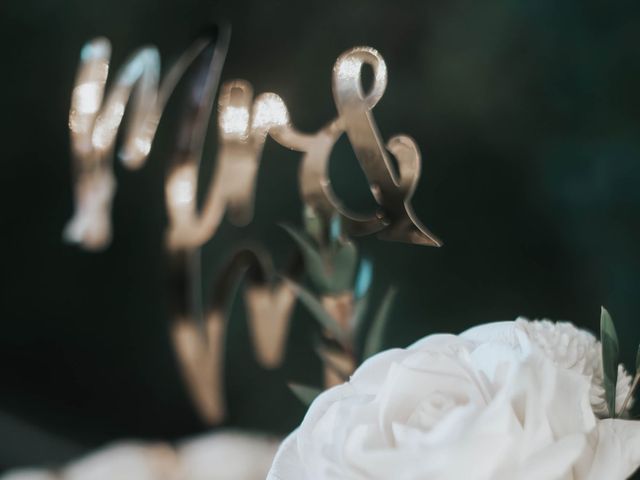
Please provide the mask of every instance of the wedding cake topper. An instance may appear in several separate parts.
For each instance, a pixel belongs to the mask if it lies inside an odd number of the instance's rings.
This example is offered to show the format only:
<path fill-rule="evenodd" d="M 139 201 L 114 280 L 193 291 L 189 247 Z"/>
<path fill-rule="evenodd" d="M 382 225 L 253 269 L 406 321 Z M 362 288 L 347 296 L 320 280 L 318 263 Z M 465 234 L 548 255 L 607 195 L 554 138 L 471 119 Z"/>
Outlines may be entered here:
<path fill-rule="evenodd" d="M 340 55 L 334 66 L 332 88 L 338 115 L 314 134 L 301 133 L 291 124 L 285 102 L 275 93 L 263 93 L 254 98 L 250 84 L 242 79 L 223 83 L 218 96 L 218 147 L 214 171 L 200 210 L 197 205 L 198 175 L 219 81 L 230 38 L 230 29 L 224 27 L 206 32 L 194 42 L 160 80 L 160 57 L 155 47 L 144 47 L 134 52 L 116 74 L 105 95 L 111 52 L 110 42 L 102 37 L 91 41 L 83 48 L 73 93 L 69 118 L 75 194 L 75 213 L 65 229 L 65 239 L 91 251 L 105 248 L 111 240 L 111 206 L 116 184 L 113 171 L 114 147 L 126 108 L 128 117 L 119 155 L 124 165 L 131 169 L 141 168 L 150 152 L 165 105 L 179 82 L 187 82 L 188 92 L 166 176 L 165 198 L 169 221 L 166 244 L 172 265 L 174 344 L 190 390 L 202 417 L 214 424 L 224 416 L 222 370 L 227 298 L 247 268 L 253 273 L 243 292 L 258 360 L 268 368 L 281 364 L 289 320 L 297 294 L 291 285 L 273 274 L 267 254 L 245 249 L 234 256 L 208 304 L 203 307 L 200 293 L 199 247 L 214 236 L 226 212 L 231 223 L 242 226 L 252 221 L 256 179 L 267 135 L 283 146 L 303 153 L 299 171 L 299 188 L 305 208 L 327 226 L 338 216 L 346 233 L 353 236 L 376 234 L 381 239 L 439 247 L 440 241 L 422 224 L 413 211 L 410 201 L 421 175 L 421 154 L 414 140 L 405 135 L 395 135 L 385 145 L 371 113 L 386 89 L 387 73 L 384 59 L 371 47 L 355 47 Z M 374 214 L 366 215 L 347 210 L 333 191 L 328 173 L 329 158 L 336 141 L 346 133 L 379 208 Z M 373 82 L 368 92 L 363 89 L 361 75 L 365 63 L 373 69 Z"/>

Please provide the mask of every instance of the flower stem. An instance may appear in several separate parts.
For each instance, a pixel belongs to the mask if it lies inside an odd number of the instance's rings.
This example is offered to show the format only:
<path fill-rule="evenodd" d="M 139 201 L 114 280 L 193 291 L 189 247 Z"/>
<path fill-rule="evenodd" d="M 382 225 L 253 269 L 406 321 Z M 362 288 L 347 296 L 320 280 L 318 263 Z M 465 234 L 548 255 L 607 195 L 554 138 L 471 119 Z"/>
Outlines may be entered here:
<path fill-rule="evenodd" d="M 640 381 L 640 371 L 635 373 L 635 375 L 630 389 L 625 399 L 619 412 L 619 415 L 621 415 L 625 412 L 632 397 Z"/>

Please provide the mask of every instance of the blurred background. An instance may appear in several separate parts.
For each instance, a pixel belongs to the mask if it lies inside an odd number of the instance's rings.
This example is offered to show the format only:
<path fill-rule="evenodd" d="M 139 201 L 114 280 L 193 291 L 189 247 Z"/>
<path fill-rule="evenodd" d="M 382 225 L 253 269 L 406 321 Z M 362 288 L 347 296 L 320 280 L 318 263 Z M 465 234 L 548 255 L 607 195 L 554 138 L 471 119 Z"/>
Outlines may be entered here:
<path fill-rule="evenodd" d="M 101 34 L 113 43 L 112 65 L 117 68 L 137 46 L 157 44 L 165 67 L 175 61 L 203 27 L 222 18 L 230 21 L 234 30 L 222 79 L 247 78 L 258 92 L 275 91 L 285 99 L 294 124 L 303 131 L 316 131 L 336 115 L 331 90 L 331 69 L 338 54 L 355 45 L 372 45 L 385 57 L 389 72 L 389 87 L 373 113 L 384 138 L 403 132 L 415 137 L 423 153 L 423 174 L 412 203 L 421 220 L 445 243 L 441 249 L 382 242 L 373 237 L 358 240 L 359 248 L 374 262 L 374 294 L 395 283 L 399 291 L 385 339 L 385 347 L 404 346 L 429 332 L 458 332 L 477 323 L 518 317 L 565 319 L 597 332 L 600 306 L 605 304 L 616 322 L 625 363 L 632 366 L 640 336 L 640 52 L 640 3 L 632 1 L 552 0 L 343 1 L 87 0 L 6 0 L 0 3 L 0 122 L 3 210 L 1 216 L 3 285 L 0 296 L 0 467 L 61 462 L 117 438 L 178 439 L 207 429 L 196 414 L 181 379 L 168 334 L 167 265 L 163 253 L 163 234 L 167 222 L 163 198 L 165 146 L 172 142 L 171 103 L 146 167 L 133 173 L 117 165 L 118 190 L 114 202 L 114 240 L 103 253 L 88 253 L 62 242 L 61 232 L 72 211 L 68 122 L 70 95 L 81 46 Z M 288 380 L 319 384 L 322 371 L 310 338 L 315 323 L 299 305 L 295 310 L 284 367 L 270 372 L 260 367 L 253 356 L 241 302 L 234 302 L 226 359 L 227 425 L 284 434 L 300 422 L 305 409 L 285 386 Z M 296 175 L 300 157 L 268 140 L 260 169 L 255 220 L 247 227 L 237 228 L 225 222 L 203 251 L 203 268 L 208 286 L 234 246 L 249 240 L 263 245 L 282 267 L 295 246 L 277 222 L 302 222 Z M 336 191 L 354 210 L 367 211 L 375 205 L 348 141 L 343 137 L 334 148 L 330 169 Z"/>

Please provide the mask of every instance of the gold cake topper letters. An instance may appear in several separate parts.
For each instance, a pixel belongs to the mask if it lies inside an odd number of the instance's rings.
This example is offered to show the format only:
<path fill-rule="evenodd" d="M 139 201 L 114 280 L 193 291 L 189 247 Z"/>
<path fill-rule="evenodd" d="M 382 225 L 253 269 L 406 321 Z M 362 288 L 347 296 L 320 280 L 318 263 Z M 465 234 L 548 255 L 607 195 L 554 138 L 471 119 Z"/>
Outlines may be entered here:
<path fill-rule="evenodd" d="M 69 122 L 73 160 L 75 211 L 65 230 L 65 239 L 95 251 L 108 245 L 111 235 L 110 211 L 116 183 L 113 172 L 114 147 L 126 107 L 129 111 L 120 157 L 126 168 L 141 168 L 149 154 L 163 110 L 179 81 L 189 81 L 189 93 L 166 178 L 165 198 L 169 219 L 167 247 L 173 265 L 172 276 L 175 286 L 173 339 L 185 378 L 200 413 L 209 423 L 217 423 L 224 415 L 222 371 L 226 314 L 221 292 L 231 292 L 229 285 L 238 281 L 245 271 L 253 272 L 243 291 L 258 360 L 269 369 L 281 364 L 295 293 L 286 282 L 271 277 L 268 257 L 251 250 L 242 251 L 233 257 L 206 309 L 192 301 L 194 290 L 199 290 L 199 247 L 215 234 L 226 212 L 235 225 L 244 225 L 252 220 L 256 179 L 264 143 L 267 135 L 283 146 L 303 153 L 299 171 L 299 186 L 303 203 L 327 220 L 338 212 L 349 235 L 377 234 L 382 239 L 434 246 L 441 244 L 417 219 L 410 202 L 419 179 L 421 162 L 419 148 L 410 136 L 394 135 L 385 146 L 371 112 L 384 93 L 387 82 L 386 63 L 377 51 L 369 47 L 355 47 L 340 55 L 333 68 L 333 93 L 338 115 L 313 135 L 299 132 L 291 124 L 285 102 L 275 93 L 263 93 L 254 99 L 251 85 L 242 79 L 223 83 L 218 98 L 218 149 L 215 168 L 201 211 L 197 206 L 197 181 L 205 140 L 229 40 L 229 28 L 222 28 L 202 36 L 183 54 L 160 82 L 160 56 L 154 47 L 144 47 L 135 52 L 117 72 L 105 97 L 111 50 L 109 41 L 103 38 L 92 40 L 83 49 L 72 97 Z M 328 169 L 331 152 L 339 137 L 345 132 L 380 208 L 374 215 L 362 215 L 346 210 L 332 190 Z M 374 77 L 370 91 L 364 93 L 360 76 L 364 64 L 372 66 Z M 389 155 L 397 160 L 397 172 Z"/>

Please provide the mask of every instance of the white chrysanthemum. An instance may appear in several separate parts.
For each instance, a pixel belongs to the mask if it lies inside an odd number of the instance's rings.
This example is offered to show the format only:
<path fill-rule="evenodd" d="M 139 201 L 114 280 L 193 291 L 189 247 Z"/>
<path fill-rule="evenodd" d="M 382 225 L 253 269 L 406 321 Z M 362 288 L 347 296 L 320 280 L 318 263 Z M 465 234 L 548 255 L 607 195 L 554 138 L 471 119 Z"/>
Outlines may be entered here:
<path fill-rule="evenodd" d="M 601 417 L 608 416 L 608 411 L 603 383 L 604 379 L 602 360 L 602 345 L 591 333 L 577 328 L 569 322 L 552 322 L 548 320 L 538 320 L 530 321 L 524 318 L 519 318 L 515 321 L 517 326 L 524 329 L 528 334 L 530 339 L 540 348 L 558 365 L 593 377 L 590 395 L 590 400 L 595 414 Z M 630 390 L 632 379 L 621 363 L 618 367 L 618 375 L 616 391 L 616 411 L 619 412 Z"/>
<path fill-rule="evenodd" d="M 462 334 L 463 338 L 474 340 L 486 340 L 490 337 L 507 343 L 513 346 L 519 344 L 518 335 L 524 333 L 530 342 L 538 348 L 558 366 L 586 375 L 591 377 L 590 400 L 594 413 L 600 417 L 609 416 L 603 384 L 603 375 L 601 344 L 594 335 L 584 330 L 579 329 L 569 322 L 554 322 L 547 320 L 531 320 L 521 317 L 514 322 L 499 322 L 492 324 L 490 329 L 485 325 L 470 329 Z M 616 410 L 618 414 L 630 390 L 632 379 L 623 366 L 619 364 L 616 394 Z"/>

